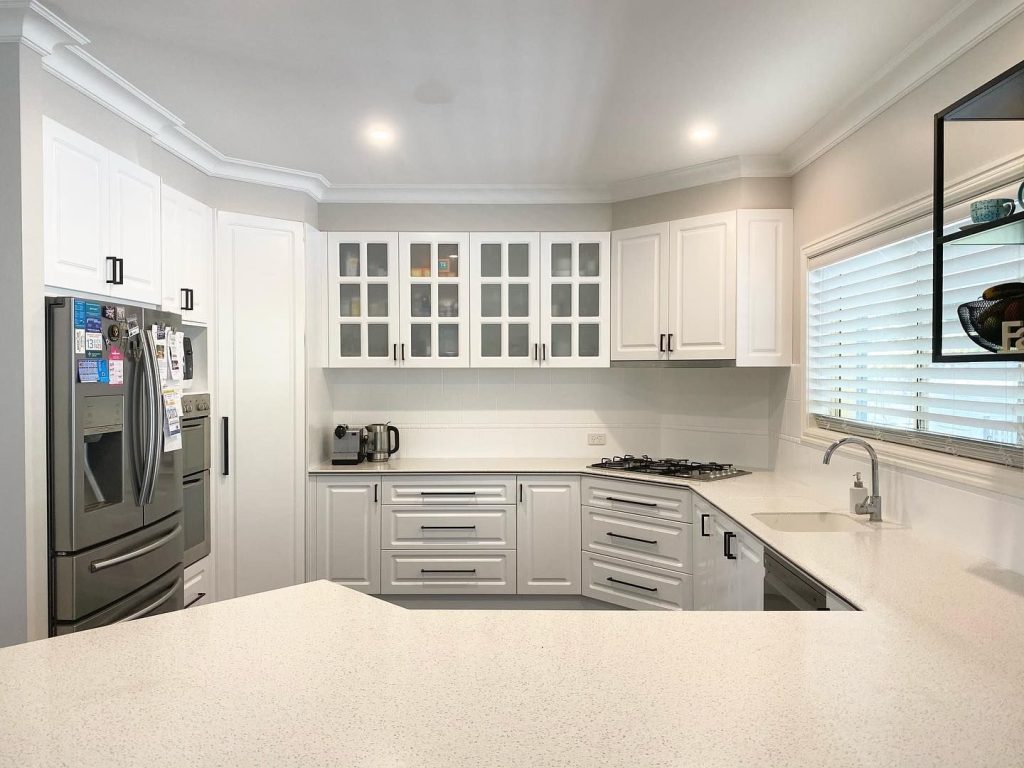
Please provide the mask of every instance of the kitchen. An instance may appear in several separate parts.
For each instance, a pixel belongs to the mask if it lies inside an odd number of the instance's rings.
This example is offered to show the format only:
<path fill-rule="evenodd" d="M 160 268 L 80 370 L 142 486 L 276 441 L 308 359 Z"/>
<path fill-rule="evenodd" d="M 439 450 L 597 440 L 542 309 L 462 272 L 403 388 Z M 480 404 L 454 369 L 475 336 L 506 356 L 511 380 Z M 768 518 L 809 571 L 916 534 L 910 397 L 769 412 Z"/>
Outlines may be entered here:
<path fill-rule="evenodd" d="M 1021 122 L 991 119 L 996 95 L 1015 89 L 1024 25 L 1019 4 L 980 1 L 783 9 L 770 21 L 669 3 L 493 4 L 473 15 L 459 2 L 243 12 L 231 22 L 207 7 L 183 15 L 150 3 L 9 3 L 0 9 L 1 238 L 12 258 L 3 292 L 15 370 L 4 383 L 0 635 L 0 764 L 364 763 L 443 764 L 1014 764 L 1020 760 L 1024 670 L 1015 652 L 1024 623 L 1022 367 L 1014 347 L 1014 284 L 1024 282 L 1014 203 L 1024 174 Z M 685 75 L 726 29 L 736 50 L 718 86 Z M 813 88 L 799 62 L 836 47 Z M 500 54 L 467 42 L 453 53 L 452 40 L 505 42 Z M 392 65 L 359 69 L 380 45 Z M 337 24 L 365 33 L 337 49 Z M 1008 336 L 992 336 L 985 322 L 997 311 Z"/>

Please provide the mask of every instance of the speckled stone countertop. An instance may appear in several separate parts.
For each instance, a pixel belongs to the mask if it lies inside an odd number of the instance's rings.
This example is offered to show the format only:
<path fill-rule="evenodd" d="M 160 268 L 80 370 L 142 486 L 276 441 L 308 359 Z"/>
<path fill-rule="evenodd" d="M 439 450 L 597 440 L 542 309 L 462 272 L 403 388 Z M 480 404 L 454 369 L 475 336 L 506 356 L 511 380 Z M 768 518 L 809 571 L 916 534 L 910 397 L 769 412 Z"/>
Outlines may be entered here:
<path fill-rule="evenodd" d="M 0 765 L 5 766 L 532 766 L 1024 766 L 1024 590 L 1019 579 L 963 557 L 908 529 L 867 524 L 856 533 L 783 533 L 764 526 L 752 513 L 768 511 L 822 512 L 837 506 L 799 483 L 763 471 L 752 476 L 692 486 L 745 527 L 865 610 L 861 612 L 764 613 L 549 611 L 409 611 L 327 582 L 318 582 L 0 651 Z"/>

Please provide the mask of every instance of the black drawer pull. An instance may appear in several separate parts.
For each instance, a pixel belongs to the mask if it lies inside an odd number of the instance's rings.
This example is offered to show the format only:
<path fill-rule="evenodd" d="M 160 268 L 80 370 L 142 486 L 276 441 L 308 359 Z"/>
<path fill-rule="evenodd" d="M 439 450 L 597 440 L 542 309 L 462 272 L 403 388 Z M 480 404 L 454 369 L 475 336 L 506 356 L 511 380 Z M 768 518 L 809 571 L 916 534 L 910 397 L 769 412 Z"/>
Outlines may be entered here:
<path fill-rule="evenodd" d="M 710 537 L 711 533 L 707 530 L 704 523 L 710 519 L 710 514 L 704 513 L 701 516 L 701 537 Z"/>
<path fill-rule="evenodd" d="M 656 540 L 649 540 L 625 535 L 617 534 L 613 532 L 607 532 L 606 535 L 611 537 L 630 540 L 647 544 L 656 544 L 659 542 Z"/>
<path fill-rule="evenodd" d="M 629 500 L 616 497 L 606 497 L 608 501 L 620 503 L 625 503 L 639 505 L 649 507 L 658 507 L 657 503 L 638 501 Z"/>
<path fill-rule="evenodd" d="M 648 587 L 631 583 L 626 581 L 619 580 L 612 577 L 607 577 L 607 581 L 618 584 L 628 586 L 650 592 L 657 592 L 659 588 L 653 587 Z"/>
<path fill-rule="evenodd" d="M 728 559 L 737 559 L 737 556 L 732 553 L 730 544 L 732 539 L 736 537 L 736 534 L 732 532 L 725 532 L 724 537 L 724 556 Z"/>
<path fill-rule="evenodd" d="M 424 574 L 471 574 L 476 573 L 476 568 L 472 569 L 421 569 L 420 572 Z"/>
<path fill-rule="evenodd" d="M 184 605 L 184 608 L 189 608 L 194 604 L 201 600 L 205 597 L 207 593 L 203 592 L 198 592 L 194 598 Z"/>
<path fill-rule="evenodd" d="M 451 526 L 437 525 L 432 526 L 428 525 L 422 525 L 419 527 L 423 530 L 476 530 L 476 525 L 455 525 Z"/>
<path fill-rule="evenodd" d="M 421 491 L 420 496 L 475 496 L 477 492 L 475 491 Z"/>

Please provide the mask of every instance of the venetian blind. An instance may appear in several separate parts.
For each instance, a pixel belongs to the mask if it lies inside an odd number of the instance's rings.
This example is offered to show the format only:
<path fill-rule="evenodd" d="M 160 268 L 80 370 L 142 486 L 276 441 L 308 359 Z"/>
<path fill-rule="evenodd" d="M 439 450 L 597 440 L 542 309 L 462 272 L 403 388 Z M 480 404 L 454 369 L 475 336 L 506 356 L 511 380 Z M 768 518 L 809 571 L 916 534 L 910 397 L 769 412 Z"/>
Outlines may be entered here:
<path fill-rule="evenodd" d="M 1019 363 L 936 364 L 931 362 L 931 326 L 932 249 L 930 231 L 815 269 L 809 273 L 807 377 L 809 410 L 820 427 L 1013 466 L 1021 466 L 1024 449 L 1024 367 Z M 944 298 L 946 321 L 942 328 L 949 352 L 978 351 L 959 327 L 955 306 L 978 297 L 987 286 L 1023 279 L 1024 253 L 1021 246 L 975 246 L 947 249 Z"/>

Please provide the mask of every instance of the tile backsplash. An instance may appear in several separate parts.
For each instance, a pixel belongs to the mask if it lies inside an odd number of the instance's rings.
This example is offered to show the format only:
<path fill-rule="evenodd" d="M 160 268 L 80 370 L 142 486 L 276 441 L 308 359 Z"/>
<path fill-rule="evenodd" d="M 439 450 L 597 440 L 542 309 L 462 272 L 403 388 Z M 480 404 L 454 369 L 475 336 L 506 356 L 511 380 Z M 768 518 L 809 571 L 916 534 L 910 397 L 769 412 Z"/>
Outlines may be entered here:
<path fill-rule="evenodd" d="M 722 460 L 757 468 L 771 467 L 781 403 L 774 402 L 778 378 L 786 372 L 773 369 L 698 369 L 616 368 L 608 369 L 470 369 L 324 370 L 336 423 L 363 424 L 389 420 L 402 430 L 402 457 L 599 457 L 626 452 Z M 588 446 L 589 433 L 605 433 L 607 442 L 602 446 Z"/>

